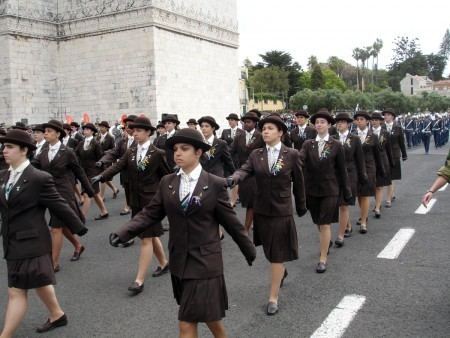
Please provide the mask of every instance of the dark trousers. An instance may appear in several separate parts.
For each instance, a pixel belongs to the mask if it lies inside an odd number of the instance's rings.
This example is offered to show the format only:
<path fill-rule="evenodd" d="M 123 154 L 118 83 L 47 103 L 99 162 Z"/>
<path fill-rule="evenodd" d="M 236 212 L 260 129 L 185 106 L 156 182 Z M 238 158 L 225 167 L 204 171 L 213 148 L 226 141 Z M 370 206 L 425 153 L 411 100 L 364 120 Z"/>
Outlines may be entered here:
<path fill-rule="evenodd" d="M 412 131 L 410 131 L 406 130 L 405 133 L 406 138 L 407 142 L 407 147 L 410 148 L 412 147 L 413 143 L 413 135 Z"/>
<path fill-rule="evenodd" d="M 429 150 L 431 135 L 432 134 L 424 133 L 422 135 L 422 141 L 424 145 L 425 150 L 425 154 L 426 152 L 428 155 Z"/>

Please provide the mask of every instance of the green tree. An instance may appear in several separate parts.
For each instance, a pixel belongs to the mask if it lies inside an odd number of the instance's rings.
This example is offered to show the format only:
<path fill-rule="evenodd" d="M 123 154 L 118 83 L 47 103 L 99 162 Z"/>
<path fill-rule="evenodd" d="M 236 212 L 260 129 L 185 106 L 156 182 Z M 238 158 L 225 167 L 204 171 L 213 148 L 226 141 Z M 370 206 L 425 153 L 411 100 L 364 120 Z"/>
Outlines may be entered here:
<path fill-rule="evenodd" d="M 311 55 L 308 60 L 308 70 L 312 71 L 315 67 L 315 66 L 319 64 L 316 56 L 312 55 Z"/>
<path fill-rule="evenodd" d="M 440 47 L 439 54 L 444 56 L 447 57 L 450 55 L 450 32 L 448 28 L 445 33 L 442 41 Z"/>
<path fill-rule="evenodd" d="M 328 60 L 328 66 L 331 70 L 335 72 L 339 78 L 342 78 L 343 73 L 345 68 L 347 64 L 344 60 L 341 59 L 336 56 L 330 56 Z"/>
<path fill-rule="evenodd" d="M 292 57 L 289 53 L 281 51 L 276 50 L 272 50 L 265 53 L 266 54 L 261 54 L 259 55 L 263 61 L 264 66 L 267 67 L 278 67 L 281 69 L 285 70 L 292 65 L 292 61 L 293 61 Z"/>
<path fill-rule="evenodd" d="M 319 89 L 324 87 L 325 83 L 324 74 L 323 76 L 322 70 L 319 64 L 316 64 L 313 69 L 311 73 L 311 88 L 314 89 Z"/>
<path fill-rule="evenodd" d="M 447 63 L 447 58 L 445 55 L 437 54 L 432 54 L 434 53 L 427 55 L 426 58 L 429 70 L 428 75 L 433 81 L 437 81 L 442 79 L 443 77 L 443 73 Z"/>
<path fill-rule="evenodd" d="M 326 68 L 322 70 L 322 72 L 324 80 L 324 84 L 323 88 L 328 89 L 338 89 L 341 91 L 343 91 L 347 89 L 345 82 L 341 79 L 339 77 L 334 71 L 328 68 Z"/>
<path fill-rule="evenodd" d="M 371 52 L 372 60 L 372 88 L 374 88 L 376 84 L 376 79 L 378 68 L 378 58 L 381 50 L 383 46 L 383 42 L 381 39 L 377 38 L 375 42 L 373 43 Z M 376 58 L 376 62 L 375 64 L 375 60 Z"/>
<path fill-rule="evenodd" d="M 288 72 L 277 67 L 273 66 L 274 67 L 269 67 L 255 70 L 253 75 L 249 77 L 249 81 L 250 87 L 254 88 L 255 93 L 270 93 L 274 94 L 287 93 L 289 87 Z"/>
<path fill-rule="evenodd" d="M 352 53 L 352 57 L 355 59 L 356 63 L 356 89 L 359 90 L 360 90 L 359 73 L 359 61 L 361 60 L 361 56 L 362 50 L 359 48 L 354 48 Z"/>
<path fill-rule="evenodd" d="M 307 89 L 311 89 L 311 74 L 308 70 L 307 72 L 303 72 L 299 75 L 299 79 L 298 81 L 300 90 Z"/>

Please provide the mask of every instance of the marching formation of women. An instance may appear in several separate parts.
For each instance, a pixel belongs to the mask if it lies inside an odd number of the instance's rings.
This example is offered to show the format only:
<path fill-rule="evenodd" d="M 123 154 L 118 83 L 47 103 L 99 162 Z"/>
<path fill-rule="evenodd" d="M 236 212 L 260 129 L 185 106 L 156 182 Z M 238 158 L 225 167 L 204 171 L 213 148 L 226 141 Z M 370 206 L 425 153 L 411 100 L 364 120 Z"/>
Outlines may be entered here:
<path fill-rule="evenodd" d="M 321 109 L 310 116 L 306 111 L 295 112 L 296 127 L 290 130 L 279 114 L 263 115 L 255 109 L 241 116 L 230 114 L 227 118 L 229 126 L 219 135 L 220 125 L 212 115 L 186 121 L 189 127 L 180 129 L 180 122 L 176 115 L 168 115 L 155 127 L 147 117 L 130 115 L 113 132 L 107 120 L 97 124 L 66 124 L 56 120 L 29 127 L 19 123 L 1 131 L 0 182 L 0 203 L 4 257 L 7 263 L 8 303 L 1 338 L 12 337 L 27 312 L 27 290 L 34 289 L 48 311 L 48 318 L 36 331 L 42 333 L 68 324 L 68 318 L 58 302 L 55 290 L 55 273 L 65 273 L 59 259 L 65 237 L 73 247 L 72 261 L 79 261 L 86 250 L 82 237 L 88 230 L 84 224 L 93 199 L 98 212 L 95 222 L 107 221 L 109 215 L 104 196 L 110 188 L 114 199 L 122 192 L 125 196 L 121 215 L 131 218 L 108 237 L 113 247 L 129 247 L 139 236 L 140 252 L 136 259 L 137 271 L 128 288 L 131 295 L 138 295 L 143 291 L 150 264 L 155 255 L 158 265 L 152 277 L 170 275 L 174 298 L 180 307 L 178 315 L 180 338 L 197 337 L 198 323 L 206 323 L 214 337 L 227 337 L 222 320 L 229 306 L 224 275 L 221 240 L 233 240 L 250 266 L 256 258 L 256 246 L 261 246 L 265 259 L 270 263 L 266 313 L 274 316 L 279 310 L 279 293 L 288 274 L 285 263 L 300 258 L 296 220 L 309 213 L 318 231 L 318 256 L 314 266 L 316 273 L 324 273 L 329 268 L 328 257 L 331 248 L 342 248 L 346 240 L 357 232 L 363 235 L 370 232 L 371 224 L 383 216 L 383 209 L 395 205 L 395 182 L 401 179 L 401 162 L 407 159 L 404 130 L 392 108 L 381 112 L 331 113 L 326 109 Z M 245 210 L 245 219 L 239 220 L 234 209 L 239 203 Z M 169 236 L 167 255 L 160 239 L 166 230 Z M 337 238 L 332 238 L 332 224 L 339 224 Z M 111 182 L 119 174 L 121 189 Z M 170 228 L 163 229 L 162 220 L 167 217 Z M 352 219 L 350 209 L 356 209 L 357 217 Z"/>

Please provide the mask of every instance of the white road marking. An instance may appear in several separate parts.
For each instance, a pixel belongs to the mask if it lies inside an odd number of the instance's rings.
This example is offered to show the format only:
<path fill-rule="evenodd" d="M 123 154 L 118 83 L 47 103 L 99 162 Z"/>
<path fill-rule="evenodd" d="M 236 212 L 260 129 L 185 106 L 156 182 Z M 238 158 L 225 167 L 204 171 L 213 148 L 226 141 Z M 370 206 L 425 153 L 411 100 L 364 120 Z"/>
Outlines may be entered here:
<path fill-rule="evenodd" d="M 349 295 L 344 297 L 341 301 L 336 307 L 328 316 L 322 324 L 313 334 L 310 338 L 337 338 L 341 337 L 356 315 L 366 301 L 366 297 L 358 295 Z"/>
<path fill-rule="evenodd" d="M 426 207 L 422 204 L 416 209 L 415 214 L 427 214 L 431 209 L 433 207 L 437 200 L 434 198 L 432 199 L 431 199 L 427 207 Z"/>
<path fill-rule="evenodd" d="M 448 183 L 447 183 L 437 191 L 441 192 L 445 191 L 448 186 Z"/>
<path fill-rule="evenodd" d="M 397 259 L 400 254 L 408 242 L 413 236 L 415 232 L 415 229 L 410 229 L 404 228 L 406 229 L 400 229 L 384 249 L 380 253 L 377 257 L 385 259 Z"/>

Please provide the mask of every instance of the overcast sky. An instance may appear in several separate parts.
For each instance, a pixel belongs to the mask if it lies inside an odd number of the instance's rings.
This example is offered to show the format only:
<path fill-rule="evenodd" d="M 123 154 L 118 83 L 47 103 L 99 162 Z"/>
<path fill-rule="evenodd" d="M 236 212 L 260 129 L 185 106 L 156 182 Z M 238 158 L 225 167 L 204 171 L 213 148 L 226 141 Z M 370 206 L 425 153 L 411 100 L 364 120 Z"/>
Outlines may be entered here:
<path fill-rule="evenodd" d="M 423 54 L 437 52 L 446 29 L 450 27 L 450 1 L 429 0 L 417 2 L 401 0 L 380 0 L 376 1 L 358 0 L 253 0 L 238 0 L 238 8 L 240 39 L 239 57 L 241 62 L 248 57 L 254 63 L 260 60 L 258 55 L 274 49 L 289 52 L 305 69 L 310 55 L 317 55 L 319 62 L 326 62 L 329 56 L 335 55 L 354 65 L 352 50 L 356 47 L 363 47 L 372 45 L 376 38 L 382 38 L 384 45 L 379 57 L 380 68 L 383 68 L 391 62 L 393 41 L 398 36 L 418 37 Z M 448 65 L 444 75 L 448 75 L 450 67 Z"/>

